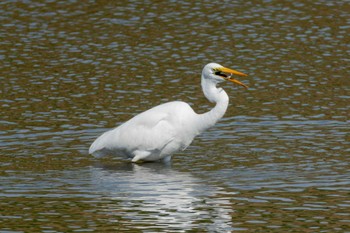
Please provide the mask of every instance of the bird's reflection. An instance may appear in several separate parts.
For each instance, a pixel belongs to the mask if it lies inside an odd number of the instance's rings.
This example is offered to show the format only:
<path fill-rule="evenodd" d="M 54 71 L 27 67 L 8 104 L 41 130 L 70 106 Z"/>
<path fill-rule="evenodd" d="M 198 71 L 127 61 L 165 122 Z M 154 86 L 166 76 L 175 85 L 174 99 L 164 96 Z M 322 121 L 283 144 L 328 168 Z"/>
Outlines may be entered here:
<path fill-rule="evenodd" d="M 215 231 L 219 229 L 223 231 L 228 231 L 232 229 L 231 216 L 231 206 L 229 200 L 218 196 L 219 188 L 209 185 L 204 181 L 194 177 L 191 174 L 174 170 L 170 164 L 150 163 L 139 165 L 130 163 L 116 164 L 113 165 L 100 163 L 91 168 L 92 179 L 97 188 L 103 195 L 106 200 L 108 200 L 104 206 L 104 211 L 122 218 L 126 221 L 135 221 L 150 224 L 168 229 L 172 228 L 191 229 L 199 227 L 211 231 Z"/>

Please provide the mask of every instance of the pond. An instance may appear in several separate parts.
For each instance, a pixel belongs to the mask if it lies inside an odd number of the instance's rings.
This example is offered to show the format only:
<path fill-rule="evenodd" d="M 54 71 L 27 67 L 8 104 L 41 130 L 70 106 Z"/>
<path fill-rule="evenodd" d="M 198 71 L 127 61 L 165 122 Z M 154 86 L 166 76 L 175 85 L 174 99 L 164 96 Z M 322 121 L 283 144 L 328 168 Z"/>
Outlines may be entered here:
<path fill-rule="evenodd" d="M 0 2 L 1 23 L 0 38 L 0 102 L 1 106 L 0 119 L 0 232 L 7 232 L 208 232 L 344 232 L 350 229 L 350 140 L 349 17 L 349 1 L 236 1 L 232 2 L 194 1 L 6 1 Z M 89 145 L 102 133 L 122 123 L 139 113 L 159 104 L 174 100 L 186 101 L 200 114 L 214 107 L 203 95 L 200 85 L 200 71 L 208 62 L 215 62 L 248 74 L 239 80 L 249 85 L 249 90 L 227 83 L 221 85 L 230 97 L 230 104 L 224 118 L 214 127 L 197 137 L 188 149 L 174 155 L 171 164 L 153 163 L 133 164 L 124 159 L 108 157 L 97 159 L 88 154 Z"/>

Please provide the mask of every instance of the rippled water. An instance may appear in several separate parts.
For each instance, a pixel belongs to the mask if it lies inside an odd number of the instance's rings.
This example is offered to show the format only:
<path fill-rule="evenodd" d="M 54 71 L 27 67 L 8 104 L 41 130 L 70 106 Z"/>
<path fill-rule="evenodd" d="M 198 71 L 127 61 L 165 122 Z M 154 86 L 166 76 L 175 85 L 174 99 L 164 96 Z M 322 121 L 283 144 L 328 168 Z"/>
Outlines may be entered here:
<path fill-rule="evenodd" d="M 215 3 L 211 1 L 172 1 L 164 2 L 142 1 L 48 1 L 1 1 L 0 6 L 0 84 L 0 148 L 0 232 L 105 232 L 109 231 L 226 232 L 238 231 L 257 232 L 349 232 L 350 227 L 350 153 L 349 126 L 350 104 L 349 53 L 350 1 L 243 1 Z M 202 66 L 213 61 L 241 71 L 250 75 L 242 81 L 250 86 L 248 91 L 228 84 L 222 85 L 231 97 L 230 106 L 224 118 L 213 128 L 198 137 L 186 151 L 176 154 L 171 165 L 155 163 L 135 165 L 122 160 L 95 159 L 87 154 L 88 147 L 97 136 L 106 130 L 155 105 L 172 100 L 182 100 L 190 103 L 198 113 L 206 111 L 213 106 L 204 98 L 199 85 Z"/>

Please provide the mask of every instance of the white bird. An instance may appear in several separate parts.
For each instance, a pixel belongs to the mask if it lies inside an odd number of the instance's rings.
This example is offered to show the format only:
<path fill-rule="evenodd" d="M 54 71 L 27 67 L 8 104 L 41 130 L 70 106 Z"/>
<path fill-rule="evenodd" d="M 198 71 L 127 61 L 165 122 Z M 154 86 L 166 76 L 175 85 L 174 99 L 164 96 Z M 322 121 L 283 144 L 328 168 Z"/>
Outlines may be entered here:
<path fill-rule="evenodd" d="M 162 160 L 166 162 L 170 160 L 172 155 L 179 150 L 185 150 L 196 136 L 215 124 L 218 120 L 222 118 L 227 109 L 229 101 L 229 97 L 223 89 L 217 87 L 217 84 L 226 80 L 240 85 L 246 88 L 248 86 L 233 78 L 232 75 L 247 76 L 246 74 L 227 68 L 215 63 L 209 63 L 203 69 L 201 77 L 201 82 L 203 93 L 210 102 L 216 103 L 215 107 L 208 112 L 201 114 L 197 114 L 187 103 L 180 101 L 175 101 L 162 104 L 152 108 L 135 116 L 126 122 L 115 128 L 104 133 L 93 142 L 89 149 L 89 153 L 96 157 L 101 157 L 107 155 L 123 155 L 131 158 L 131 162 L 154 161 Z"/>

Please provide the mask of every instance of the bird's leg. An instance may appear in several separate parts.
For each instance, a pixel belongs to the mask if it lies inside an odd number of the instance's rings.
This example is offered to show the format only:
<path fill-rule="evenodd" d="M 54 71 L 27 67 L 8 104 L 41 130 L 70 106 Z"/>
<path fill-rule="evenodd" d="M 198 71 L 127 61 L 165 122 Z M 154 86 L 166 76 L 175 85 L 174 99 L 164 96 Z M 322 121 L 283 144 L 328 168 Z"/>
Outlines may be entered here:
<path fill-rule="evenodd" d="M 165 157 L 162 159 L 162 161 L 163 163 L 168 164 L 171 162 L 171 157 L 173 156 L 170 155 Z"/>
<path fill-rule="evenodd" d="M 150 155 L 151 153 L 147 151 L 143 151 L 137 150 L 132 153 L 135 155 L 131 161 L 132 162 L 136 163 L 137 162 L 142 162 L 142 160 Z"/>

